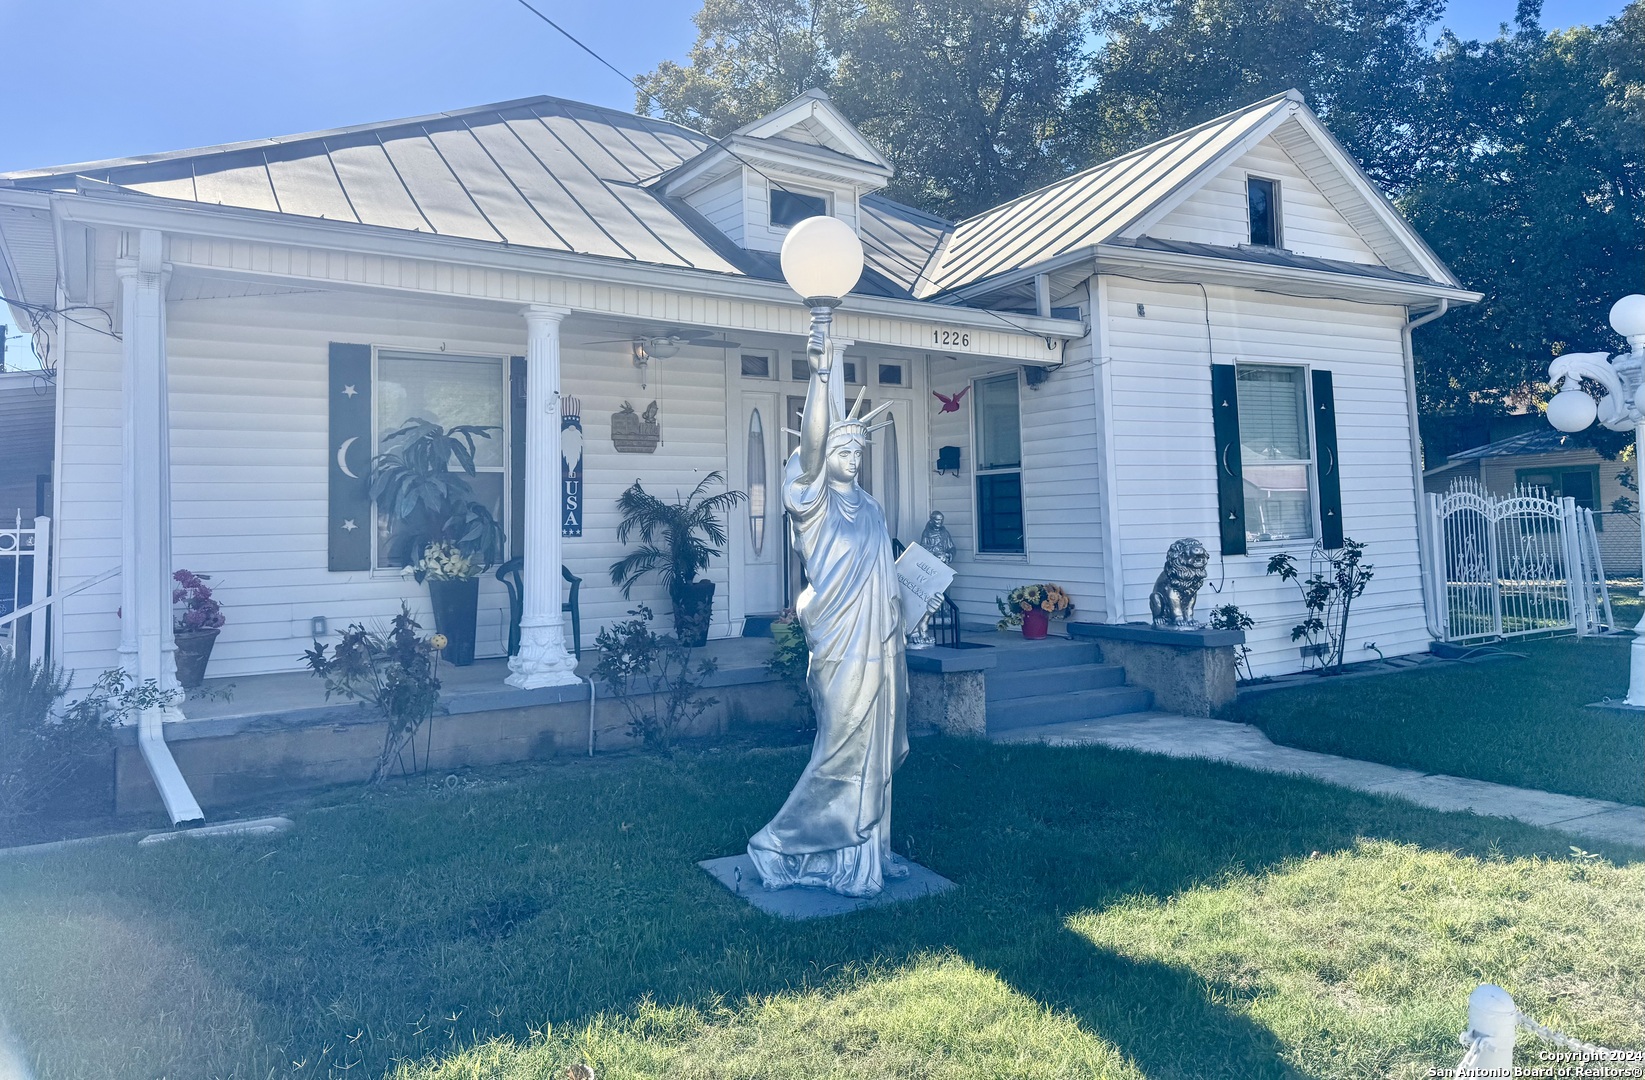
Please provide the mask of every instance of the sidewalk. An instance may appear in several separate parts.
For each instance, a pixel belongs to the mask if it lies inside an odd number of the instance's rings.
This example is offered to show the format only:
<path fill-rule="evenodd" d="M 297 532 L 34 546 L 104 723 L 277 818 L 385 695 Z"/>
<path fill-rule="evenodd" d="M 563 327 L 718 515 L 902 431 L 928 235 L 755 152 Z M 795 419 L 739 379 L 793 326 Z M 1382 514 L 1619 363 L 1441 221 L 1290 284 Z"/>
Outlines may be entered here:
<path fill-rule="evenodd" d="M 1153 712 L 1005 731 L 990 738 L 997 742 L 1039 742 L 1055 746 L 1100 745 L 1138 750 L 1175 757 L 1208 759 L 1268 772 L 1301 775 L 1356 790 L 1402 798 L 1428 808 L 1508 818 L 1590 839 L 1645 847 L 1645 807 L 1565 795 L 1395 767 L 1277 745 L 1255 726 Z"/>

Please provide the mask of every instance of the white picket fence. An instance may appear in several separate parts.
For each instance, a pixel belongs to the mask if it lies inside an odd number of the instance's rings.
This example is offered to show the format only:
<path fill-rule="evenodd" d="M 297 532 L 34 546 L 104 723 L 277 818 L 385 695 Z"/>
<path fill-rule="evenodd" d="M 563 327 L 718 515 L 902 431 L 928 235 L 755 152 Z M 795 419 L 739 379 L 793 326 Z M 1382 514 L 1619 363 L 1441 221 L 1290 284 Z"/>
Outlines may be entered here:
<path fill-rule="evenodd" d="M 0 586 L 9 586 L 9 592 L 0 591 L 0 646 L 16 652 L 25 638 L 30 662 L 38 662 L 47 656 L 47 613 L 43 610 L 15 617 L 14 612 L 47 599 L 49 587 L 50 518 L 38 517 L 25 529 L 20 512 L 11 527 L 0 527 Z"/>
<path fill-rule="evenodd" d="M 1554 499 L 1538 488 L 1520 487 L 1504 497 L 1488 492 L 1478 480 L 1461 477 L 1443 494 L 1428 495 L 1435 556 L 1429 569 L 1446 641 L 1464 641 L 1566 630 L 1588 635 L 1615 628 L 1592 512 L 1577 506 L 1572 498 Z"/>

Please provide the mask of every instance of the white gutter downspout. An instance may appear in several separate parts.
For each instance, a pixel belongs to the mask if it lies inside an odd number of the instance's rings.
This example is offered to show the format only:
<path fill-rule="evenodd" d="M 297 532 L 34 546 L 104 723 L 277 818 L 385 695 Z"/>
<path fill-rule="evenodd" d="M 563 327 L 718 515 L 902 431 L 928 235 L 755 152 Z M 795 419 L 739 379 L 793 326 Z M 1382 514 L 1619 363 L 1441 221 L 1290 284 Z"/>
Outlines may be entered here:
<path fill-rule="evenodd" d="M 1433 311 L 1416 319 L 1409 319 L 1401 328 L 1401 339 L 1409 422 L 1420 569 L 1426 627 L 1433 640 L 1443 640 L 1444 634 L 1438 619 L 1438 599 L 1434 594 L 1430 570 L 1434 547 L 1434 539 L 1429 532 L 1430 525 L 1424 485 L 1412 335 L 1414 330 L 1443 316 L 1451 305 L 1448 299 L 1441 298 Z"/>

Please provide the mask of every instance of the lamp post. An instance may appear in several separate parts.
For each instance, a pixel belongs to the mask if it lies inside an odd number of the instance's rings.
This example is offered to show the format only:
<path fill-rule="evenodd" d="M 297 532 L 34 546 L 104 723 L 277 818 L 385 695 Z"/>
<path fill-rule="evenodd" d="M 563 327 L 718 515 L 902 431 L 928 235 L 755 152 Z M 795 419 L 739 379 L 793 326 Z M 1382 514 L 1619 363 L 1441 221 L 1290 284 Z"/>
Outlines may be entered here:
<path fill-rule="evenodd" d="M 803 220 L 791 228 L 782 246 L 780 262 L 784 278 L 810 309 L 810 339 L 807 351 L 823 356 L 821 370 L 825 381 L 830 380 L 832 359 L 829 338 L 834 310 L 859 280 L 864 266 L 864 251 L 856 232 L 838 218 L 819 216 Z"/>
<path fill-rule="evenodd" d="M 1614 303 L 1608 316 L 1612 328 L 1629 342 L 1630 352 L 1611 357 L 1604 353 L 1563 354 L 1550 364 L 1549 381 L 1558 391 L 1547 407 L 1547 419 L 1558 430 L 1569 433 L 1583 431 L 1596 420 L 1613 431 L 1634 430 L 1636 477 L 1645 451 L 1645 353 L 1645 294 L 1631 294 Z M 1641 618 L 1631 649 L 1629 690 L 1625 702 L 1628 706 L 1645 708 L 1645 618 Z M 1579 385 L 1586 379 L 1604 388 L 1606 395 L 1597 401 Z M 1645 514 L 1642 514 L 1641 544 L 1643 569 L 1645 565 Z"/>

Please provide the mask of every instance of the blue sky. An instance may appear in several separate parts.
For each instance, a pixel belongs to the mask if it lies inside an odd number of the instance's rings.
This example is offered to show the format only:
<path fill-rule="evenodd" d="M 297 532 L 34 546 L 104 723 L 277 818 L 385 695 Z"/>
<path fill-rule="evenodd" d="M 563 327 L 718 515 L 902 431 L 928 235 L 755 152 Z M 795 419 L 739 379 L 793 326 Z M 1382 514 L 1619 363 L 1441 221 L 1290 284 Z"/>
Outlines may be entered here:
<path fill-rule="evenodd" d="M 310 131 L 543 94 L 633 109 L 633 89 L 512 0 L 141 0 L 0 0 L 0 33 L 6 38 L 0 70 L 0 172 Z M 539 7 L 624 71 L 644 72 L 663 59 L 683 60 L 695 36 L 695 2 L 534 0 Z M 1463 37 L 1489 37 L 1514 14 L 1514 0 L 1453 0 L 1444 23 Z M 1621 12 L 1624 0 L 1545 0 L 1543 23 L 1549 28 L 1597 22 Z"/>

